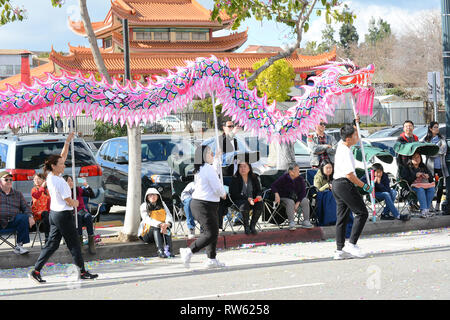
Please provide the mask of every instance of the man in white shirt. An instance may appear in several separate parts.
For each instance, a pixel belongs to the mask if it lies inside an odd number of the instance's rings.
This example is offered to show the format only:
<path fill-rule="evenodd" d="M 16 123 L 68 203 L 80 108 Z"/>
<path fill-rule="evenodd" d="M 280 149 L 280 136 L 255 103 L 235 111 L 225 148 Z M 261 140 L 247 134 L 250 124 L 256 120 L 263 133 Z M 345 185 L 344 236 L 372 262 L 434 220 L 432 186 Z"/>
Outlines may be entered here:
<path fill-rule="evenodd" d="M 367 192 L 372 192 L 372 187 L 358 179 L 355 170 L 355 160 L 351 151 L 351 147 L 357 143 L 359 139 L 356 127 L 351 124 L 346 124 L 340 131 L 341 137 L 336 150 L 333 186 L 332 191 L 336 201 L 337 207 L 336 236 L 337 249 L 333 258 L 337 260 L 354 257 L 364 258 L 366 256 L 356 244 L 361 234 L 368 217 L 368 212 L 363 200 L 356 187 L 360 187 Z M 355 215 L 349 243 L 345 247 L 345 234 L 347 222 L 351 211 Z"/>

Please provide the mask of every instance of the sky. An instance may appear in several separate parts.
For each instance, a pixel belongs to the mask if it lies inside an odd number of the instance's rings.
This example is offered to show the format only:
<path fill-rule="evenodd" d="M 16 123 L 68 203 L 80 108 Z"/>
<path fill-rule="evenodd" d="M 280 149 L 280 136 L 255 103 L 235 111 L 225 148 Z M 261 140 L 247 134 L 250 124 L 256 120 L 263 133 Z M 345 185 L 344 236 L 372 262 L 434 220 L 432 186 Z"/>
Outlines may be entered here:
<path fill-rule="evenodd" d="M 78 0 L 65 0 L 63 8 L 52 8 L 50 0 L 11 0 L 14 6 L 24 7 L 27 11 L 27 19 L 20 22 L 14 22 L 0 27 L 0 49 L 26 49 L 32 51 L 50 51 L 52 47 L 57 51 L 68 52 L 68 42 L 73 46 L 83 45 L 88 47 L 88 40 L 73 33 L 67 25 L 67 19 L 79 20 Z M 344 0 L 357 16 L 354 24 L 357 29 L 360 40 L 364 40 L 364 36 L 367 32 L 369 20 L 373 17 L 377 20 L 381 18 L 389 23 L 394 34 L 400 34 L 424 12 L 432 10 L 440 12 L 440 0 Z M 237 52 L 243 51 L 249 45 L 286 46 L 295 40 L 289 36 L 289 29 L 284 25 L 266 21 L 259 22 L 253 19 L 249 19 L 242 23 L 238 31 L 243 31 L 248 27 L 248 40 Z M 110 0 L 87 0 L 88 10 L 92 22 L 99 21 L 104 19 L 110 7 Z M 302 46 L 308 41 L 314 41 L 321 42 L 321 32 L 325 26 L 324 17 L 316 17 L 313 12 L 310 23 L 310 30 L 303 35 Z M 213 5 L 213 0 L 196 0 L 210 10 Z M 335 39 L 339 40 L 338 32 L 340 25 L 334 23 L 333 27 L 336 31 Z M 228 35 L 230 31 L 222 31 L 214 35 Z"/>

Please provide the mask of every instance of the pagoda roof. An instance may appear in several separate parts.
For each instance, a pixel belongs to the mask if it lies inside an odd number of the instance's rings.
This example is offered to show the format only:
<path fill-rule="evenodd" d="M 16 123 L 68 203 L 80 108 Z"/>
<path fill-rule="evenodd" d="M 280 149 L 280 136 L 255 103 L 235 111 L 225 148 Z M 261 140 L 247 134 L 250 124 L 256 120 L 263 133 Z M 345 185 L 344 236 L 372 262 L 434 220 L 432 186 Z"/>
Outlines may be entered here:
<path fill-rule="evenodd" d="M 231 23 L 234 20 L 223 12 L 220 15 L 222 23 L 215 21 L 211 21 L 211 11 L 205 8 L 195 0 L 115 0 L 111 2 L 111 10 L 118 16 L 123 19 L 128 19 L 130 24 L 136 24 L 160 26 L 164 24 L 174 26 L 178 25 L 201 26 L 207 26 L 223 28 L 223 25 Z"/>
<path fill-rule="evenodd" d="M 213 37 L 208 41 L 178 41 L 174 42 L 162 41 L 138 41 L 134 40 L 130 41 L 130 51 L 133 52 L 222 52 L 235 50 L 242 46 L 247 41 L 248 35 L 248 28 L 246 31 L 233 33 L 229 35 L 220 37 Z M 113 42 L 123 48 L 123 34 L 117 32 L 113 32 L 112 37 Z"/>
<path fill-rule="evenodd" d="M 166 73 L 166 70 L 175 70 L 177 66 L 181 67 L 186 66 L 186 61 L 194 61 L 199 57 L 208 57 L 213 55 L 220 59 L 228 59 L 231 70 L 239 68 L 242 71 L 251 71 L 253 64 L 263 59 L 276 55 L 276 53 L 250 53 L 216 52 L 188 53 L 156 52 L 136 53 L 130 52 L 130 69 L 133 74 L 144 73 L 157 74 Z M 69 71 L 75 72 L 80 71 L 84 73 L 89 72 L 96 72 L 97 70 L 92 54 L 86 50 L 76 50 L 70 54 L 65 56 L 52 50 L 49 59 L 62 68 Z M 285 60 L 293 67 L 295 72 L 309 71 L 313 68 L 327 63 L 336 59 L 336 47 L 331 51 L 315 56 L 311 56 L 299 55 L 295 53 L 290 57 Z M 107 53 L 103 52 L 102 54 L 106 67 L 110 74 L 124 74 L 124 57 L 123 53 Z"/>
<path fill-rule="evenodd" d="M 206 27 L 220 30 L 226 27 L 234 21 L 224 11 L 220 12 L 221 23 L 215 21 L 211 21 L 211 11 L 205 8 L 195 0 L 111 0 L 111 8 L 103 21 L 92 23 L 93 30 L 97 37 L 104 35 L 118 29 L 122 28 L 121 24 L 114 24 L 112 17 L 113 14 L 122 19 L 128 19 L 129 26 L 168 27 L 184 26 L 191 27 Z M 69 26 L 73 32 L 79 35 L 86 36 L 86 31 L 82 21 L 73 21 L 69 19 Z"/>

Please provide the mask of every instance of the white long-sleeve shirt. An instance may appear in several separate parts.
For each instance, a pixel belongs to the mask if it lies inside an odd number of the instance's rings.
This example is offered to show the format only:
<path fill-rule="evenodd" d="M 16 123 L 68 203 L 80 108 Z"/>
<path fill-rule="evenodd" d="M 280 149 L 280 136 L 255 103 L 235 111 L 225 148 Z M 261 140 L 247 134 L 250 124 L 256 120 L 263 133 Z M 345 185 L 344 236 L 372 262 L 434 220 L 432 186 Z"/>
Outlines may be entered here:
<path fill-rule="evenodd" d="M 196 173 L 194 177 L 195 189 L 192 195 L 193 199 L 208 201 L 213 202 L 220 202 L 220 197 L 226 195 L 226 192 L 217 172 L 218 167 L 217 167 L 215 162 L 213 165 L 206 163 L 200 168 L 199 173 Z"/>

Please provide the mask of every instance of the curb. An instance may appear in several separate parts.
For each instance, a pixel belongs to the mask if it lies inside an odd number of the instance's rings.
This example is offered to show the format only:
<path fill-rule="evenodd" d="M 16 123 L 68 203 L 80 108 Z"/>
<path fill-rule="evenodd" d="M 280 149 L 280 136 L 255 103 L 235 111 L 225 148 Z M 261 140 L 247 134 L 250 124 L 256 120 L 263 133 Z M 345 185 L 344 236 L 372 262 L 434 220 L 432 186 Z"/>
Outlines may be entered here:
<path fill-rule="evenodd" d="M 251 246 L 256 245 L 265 245 L 279 243 L 309 242 L 326 240 L 335 238 L 335 226 L 326 226 L 324 227 L 317 227 L 310 229 L 298 228 L 293 231 L 286 229 L 274 229 L 261 231 L 256 235 L 245 235 L 242 231 L 235 234 L 228 232 L 219 233 L 217 248 L 222 249 L 228 249 L 247 245 Z M 375 223 L 368 220 L 361 235 L 385 234 L 450 227 L 450 215 L 448 216 L 438 216 L 425 219 L 418 218 L 414 218 L 406 222 L 400 221 L 379 221 Z M 158 255 L 154 244 L 147 244 L 140 241 L 135 242 L 103 245 L 96 248 L 97 254 L 93 255 L 89 254 L 87 250 L 87 246 L 83 246 L 82 250 L 83 256 L 85 261 L 105 260 L 113 259 L 141 257 L 154 257 Z M 0 269 L 22 268 L 26 268 L 34 265 L 41 251 L 39 246 L 30 249 L 28 254 L 20 256 L 15 254 L 10 250 L 3 250 L 0 254 Z M 66 246 L 61 246 L 53 255 L 48 262 L 63 264 L 73 263 L 70 253 Z M 186 247 L 192 243 L 195 239 L 187 239 L 181 239 L 173 240 L 174 253 L 179 256 L 179 249 Z"/>

